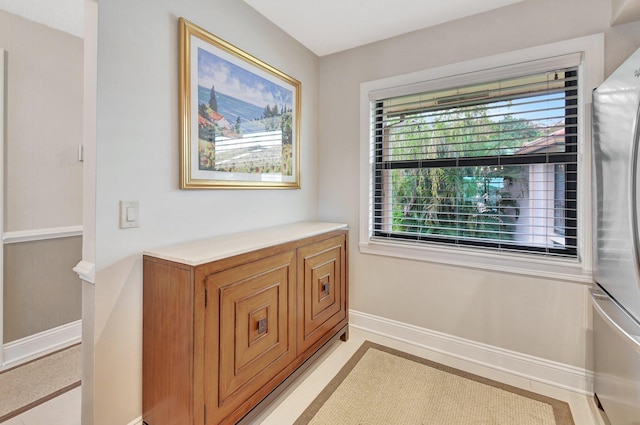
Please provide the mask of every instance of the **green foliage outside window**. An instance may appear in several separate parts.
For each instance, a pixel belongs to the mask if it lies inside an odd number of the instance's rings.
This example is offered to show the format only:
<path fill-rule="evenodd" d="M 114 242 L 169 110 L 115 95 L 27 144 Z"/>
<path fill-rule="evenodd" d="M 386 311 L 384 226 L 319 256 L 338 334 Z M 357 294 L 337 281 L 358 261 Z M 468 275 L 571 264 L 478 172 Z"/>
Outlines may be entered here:
<path fill-rule="evenodd" d="M 501 117 L 499 121 L 491 120 L 489 109 L 472 106 L 409 116 L 404 115 L 387 122 L 386 132 L 388 161 L 422 161 L 422 167 L 398 168 L 387 171 L 391 181 L 392 231 L 443 236 L 503 240 L 512 240 L 520 209 L 518 199 L 524 197 L 528 188 L 528 166 L 492 166 L 476 165 L 460 167 L 429 167 L 429 161 L 456 158 L 477 158 L 513 155 L 527 143 L 542 136 L 543 132 L 530 121 L 507 115 Z"/>

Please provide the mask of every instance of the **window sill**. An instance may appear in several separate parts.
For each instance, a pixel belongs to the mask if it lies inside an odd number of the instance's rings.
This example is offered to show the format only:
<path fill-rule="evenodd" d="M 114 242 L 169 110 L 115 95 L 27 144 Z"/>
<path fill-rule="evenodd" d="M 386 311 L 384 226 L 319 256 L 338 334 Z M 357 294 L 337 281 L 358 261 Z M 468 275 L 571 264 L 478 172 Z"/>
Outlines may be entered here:
<path fill-rule="evenodd" d="M 399 241 L 388 242 L 376 240 L 361 242 L 359 246 L 361 253 L 406 259 L 481 270 L 557 280 L 588 284 L 592 284 L 593 280 L 591 270 L 587 270 L 576 260 L 571 260 L 552 258 L 532 258 L 528 255 L 497 253 L 492 252 L 484 253 L 480 252 L 475 248 L 456 246 L 451 247 Z"/>

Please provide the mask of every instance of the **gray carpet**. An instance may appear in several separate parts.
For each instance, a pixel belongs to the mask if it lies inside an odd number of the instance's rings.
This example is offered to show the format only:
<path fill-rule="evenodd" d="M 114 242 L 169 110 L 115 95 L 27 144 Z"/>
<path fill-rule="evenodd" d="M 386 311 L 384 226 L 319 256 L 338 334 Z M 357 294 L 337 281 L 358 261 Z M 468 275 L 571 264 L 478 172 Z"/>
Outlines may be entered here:
<path fill-rule="evenodd" d="M 503 384 L 366 341 L 339 373 L 297 420 L 294 425 L 386 425 L 390 424 L 433 425 L 451 424 L 464 425 L 575 425 L 568 404 L 554 399 Z"/>
<path fill-rule="evenodd" d="M 0 373 L 0 422 L 5 421 L 80 385 L 81 369 L 81 346 L 78 344 Z"/>

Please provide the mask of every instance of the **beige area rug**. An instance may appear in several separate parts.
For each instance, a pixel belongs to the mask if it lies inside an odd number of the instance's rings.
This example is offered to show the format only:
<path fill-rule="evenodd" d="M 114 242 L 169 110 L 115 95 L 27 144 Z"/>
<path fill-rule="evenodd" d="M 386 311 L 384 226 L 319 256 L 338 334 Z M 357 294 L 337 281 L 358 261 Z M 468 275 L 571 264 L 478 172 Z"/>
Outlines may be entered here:
<path fill-rule="evenodd" d="M 0 373 L 0 422 L 3 422 L 80 385 L 81 369 L 81 345 L 79 344 L 32 361 Z"/>
<path fill-rule="evenodd" d="M 509 386 L 366 341 L 337 375 L 296 421 L 294 425 L 390 425 L 472 425 L 575 425 L 568 404 L 554 399 Z"/>

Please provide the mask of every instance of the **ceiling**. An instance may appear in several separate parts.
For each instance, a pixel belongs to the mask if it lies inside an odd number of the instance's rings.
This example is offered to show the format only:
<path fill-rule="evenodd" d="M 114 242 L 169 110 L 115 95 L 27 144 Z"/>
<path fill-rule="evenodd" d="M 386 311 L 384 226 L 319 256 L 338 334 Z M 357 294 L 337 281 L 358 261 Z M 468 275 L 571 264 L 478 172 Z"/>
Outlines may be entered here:
<path fill-rule="evenodd" d="M 84 0 L 0 0 L 0 9 L 19 16 L 71 34 L 80 37 L 84 36 Z"/>
<path fill-rule="evenodd" d="M 468 16 L 477 14 L 519 2 L 524 0 L 341 0 L 243 0 L 249 5 L 319 56 L 326 55 Z"/>
<path fill-rule="evenodd" d="M 446 22 L 506 6 L 524 0 L 323 0 L 243 0 L 249 5 L 319 56 L 326 55 Z M 0 9 L 72 34 L 83 38 L 84 26 L 83 22 L 84 12 L 84 0 L 0 0 Z"/>

